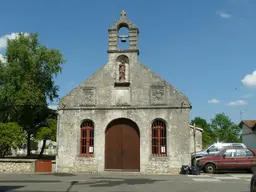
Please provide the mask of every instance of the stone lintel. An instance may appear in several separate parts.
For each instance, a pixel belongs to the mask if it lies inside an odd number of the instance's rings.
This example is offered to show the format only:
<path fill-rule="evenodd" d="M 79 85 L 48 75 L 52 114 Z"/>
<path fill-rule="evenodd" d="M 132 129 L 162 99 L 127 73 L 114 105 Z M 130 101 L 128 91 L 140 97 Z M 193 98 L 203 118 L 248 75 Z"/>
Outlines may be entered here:
<path fill-rule="evenodd" d="M 137 52 L 138 56 L 139 54 L 139 49 L 130 49 L 126 50 L 108 50 L 107 53 L 130 53 Z"/>

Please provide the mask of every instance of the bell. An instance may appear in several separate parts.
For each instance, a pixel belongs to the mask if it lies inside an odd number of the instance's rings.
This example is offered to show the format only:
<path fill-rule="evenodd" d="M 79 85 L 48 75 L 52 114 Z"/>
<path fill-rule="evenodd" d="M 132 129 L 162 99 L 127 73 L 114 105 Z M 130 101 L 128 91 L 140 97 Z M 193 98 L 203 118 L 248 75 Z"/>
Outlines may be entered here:
<path fill-rule="evenodd" d="M 121 40 L 122 43 L 125 43 L 126 42 L 126 38 L 124 37 L 122 37 Z"/>

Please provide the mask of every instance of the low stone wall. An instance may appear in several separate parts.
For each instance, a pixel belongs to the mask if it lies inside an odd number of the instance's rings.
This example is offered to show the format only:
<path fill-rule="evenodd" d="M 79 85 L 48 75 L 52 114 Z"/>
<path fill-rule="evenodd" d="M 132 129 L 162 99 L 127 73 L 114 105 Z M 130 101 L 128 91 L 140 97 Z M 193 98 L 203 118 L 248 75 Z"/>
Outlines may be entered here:
<path fill-rule="evenodd" d="M 1 172 L 10 173 L 34 173 L 36 172 L 35 168 L 36 163 L 36 159 L 7 159 L 3 158 L 5 159 L 0 159 L 0 174 Z M 52 162 L 52 172 L 56 172 L 56 162 L 54 159 Z"/>
<path fill-rule="evenodd" d="M 35 159 L 0 159 L 0 172 L 19 173 L 34 173 L 35 171 Z"/>

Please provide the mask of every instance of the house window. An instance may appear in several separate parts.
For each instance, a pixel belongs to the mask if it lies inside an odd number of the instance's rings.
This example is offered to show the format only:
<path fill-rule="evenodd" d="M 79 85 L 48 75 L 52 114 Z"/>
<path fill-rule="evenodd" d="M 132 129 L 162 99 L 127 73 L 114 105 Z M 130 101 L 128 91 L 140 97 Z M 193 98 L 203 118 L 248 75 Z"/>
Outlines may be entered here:
<path fill-rule="evenodd" d="M 80 155 L 83 156 L 93 156 L 94 152 L 94 123 L 90 120 L 86 120 L 81 124 L 80 131 Z"/>
<path fill-rule="evenodd" d="M 152 155 L 155 156 L 166 156 L 167 154 L 166 134 L 166 124 L 161 120 L 155 120 L 152 125 L 151 130 L 152 128 Z"/>

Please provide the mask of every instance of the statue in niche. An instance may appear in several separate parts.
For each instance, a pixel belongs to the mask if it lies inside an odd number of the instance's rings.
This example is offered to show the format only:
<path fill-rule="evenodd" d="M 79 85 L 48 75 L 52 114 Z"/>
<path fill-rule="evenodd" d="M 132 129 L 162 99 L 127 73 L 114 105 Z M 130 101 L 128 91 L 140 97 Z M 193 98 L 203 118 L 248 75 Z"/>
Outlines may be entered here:
<path fill-rule="evenodd" d="M 119 64 L 119 82 L 124 82 L 126 78 L 125 77 L 126 68 L 125 63 L 122 59 L 120 66 Z"/>

